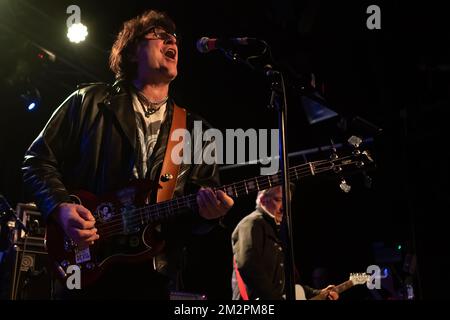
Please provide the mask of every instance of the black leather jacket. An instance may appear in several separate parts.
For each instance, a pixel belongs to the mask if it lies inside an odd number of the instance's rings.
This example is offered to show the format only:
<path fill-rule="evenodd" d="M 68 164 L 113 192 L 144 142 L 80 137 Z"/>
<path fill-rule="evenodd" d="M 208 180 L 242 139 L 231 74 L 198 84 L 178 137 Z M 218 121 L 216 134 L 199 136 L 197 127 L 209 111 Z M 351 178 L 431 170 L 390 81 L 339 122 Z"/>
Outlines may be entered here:
<path fill-rule="evenodd" d="M 137 143 L 136 134 L 136 121 L 130 95 L 125 82 L 119 82 L 112 86 L 104 84 L 90 85 L 78 90 L 68 97 L 55 112 L 43 130 L 27 151 L 23 165 L 24 184 L 32 194 L 43 215 L 47 218 L 57 205 L 69 200 L 70 190 L 86 190 L 98 195 L 125 187 L 133 177 L 132 171 L 135 164 Z M 180 168 L 174 197 L 195 191 L 193 186 L 214 186 L 219 184 L 217 165 L 197 164 L 188 165 L 184 164 Z M 173 109 L 173 102 L 169 100 L 166 119 L 161 127 L 157 142 L 150 161 L 153 165 L 149 169 L 149 177 L 154 182 L 159 177 L 171 124 Z M 194 120 L 201 120 L 204 126 L 204 120 L 188 112 L 187 117 L 187 129 L 192 132 Z"/>
<path fill-rule="evenodd" d="M 137 137 L 136 120 L 128 85 L 122 81 L 113 85 L 97 84 L 81 88 L 68 97 L 55 112 L 43 130 L 27 151 L 22 169 L 25 185 L 43 214 L 47 219 L 60 203 L 70 201 L 69 195 L 71 190 L 86 190 L 98 195 L 123 188 L 133 178 L 133 169 L 136 159 Z M 156 258 L 155 265 L 157 270 L 167 275 L 176 283 L 182 261 L 181 257 L 186 238 L 192 232 L 205 233 L 215 225 L 215 221 L 207 221 L 194 213 L 186 219 L 179 219 L 161 227 L 166 240 L 166 250 Z M 198 186 L 217 186 L 219 182 L 217 165 L 197 164 L 187 165 L 183 163 L 180 167 L 174 197 L 195 192 Z M 173 101 L 168 100 L 166 120 L 162 123 L 157 142 L 152 154 L 149 170 L 149 177 L 154 181 L 159 178 L 171 124 L 173 109 Z M 188 130 L 192 131 L 195 120 L 201 120 L 205 131 L 205 121 L 188 112 L 186 125 Z M 194 144 L 192 142 L 192 156 Z"/>

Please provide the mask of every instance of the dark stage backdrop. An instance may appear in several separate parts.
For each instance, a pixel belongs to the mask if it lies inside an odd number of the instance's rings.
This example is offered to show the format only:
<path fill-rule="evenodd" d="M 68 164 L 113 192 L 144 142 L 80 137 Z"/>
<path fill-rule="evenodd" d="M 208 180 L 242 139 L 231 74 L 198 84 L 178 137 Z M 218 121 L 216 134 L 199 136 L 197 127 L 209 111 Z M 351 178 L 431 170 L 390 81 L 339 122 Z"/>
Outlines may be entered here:
<path fill-rule="evenodd" d="M 361 1 L 357 2 L 296 0 L 230 1 L 110 1 L 106 2 L 78 1 L 84 23 L 89 27 L 88 41 L 77 46 L 70 44 L 65 37 L 66 9 L 73 1 L 18 0 L 0 2 L 0 87 L 2 100 L 0 106 L 0 191 L 14 204 L 31 200 L 22 186 L 20 167 L 24 152 L 43 127 L 55 108 L 82 82 L 113 81 L 107 62 L 110 47 L 123 21 L 148 8 L 164 9 L 177 21 L 182 40 L 179 65 L 180 74 L 171 88 L 176 101 L 198 113 L 219 129 L 277 128 L 276 114 L 266 108 L 269 98 L 269 87 L 264 78 L 246 67 L 227 60 L 218 51 L 203 55 L 195 50 L 195 41 L 203 36 L 224 38 L 246 36 L 264 39 L 271 46 L 274 63 L 293 84 L 309 78 L 312 72 L 330 107 L 340 114 L 337 119 L 313 125 L 308 124 L 296 89 L 289 89 L 289 151 L 293 152 L 319 146 L 342 142 L 352 134 L 373 138 L 372 150 L 377 163 L 377 169 L 369 173 L 373 181 L 371 188 L 366 188 L 360 174 L 349 178 L 353 188 L 349 195 L 340 192 L 337 180 L 330 178 L 307 179 L 298 184 L 293 205 L 296 262 L 305 283 L 313 284 L 313 269 L 320 268 L 328 270 L 328 280 L 334 283 L 343 282 L 350 272 L 363 272 L 368 265 L 377 264 L 387 269 L 394 289 L 389 292 L 388 285 L 375 297 L 362 286 L 344 295 L 342 299 L 396 298 L 407 281 L 412 281 L 417 298 L 431 299 L 444 297 L 444 284 L 449 282 L 446 228 L 449 178 L 446 134 L 449 98 L 450 55 L 448 49 L 450 23 L 443 5 L 430 2 L 380 1 Z M 231 268 L 230 235 L 238 220 L 253 210 L 254 197 L 238 201 L 226 220 L 226 228 L 218 228 L 207 236 L 194 237 L 196 248 L 189 251 L 186 284 L 191 291 L 207 293 L 210 298 L 229 298 Z M 20 97 L 28 81 L 41 92 L 42 104 L 32 112 L 25 110 Z M 222 170 L 222 181 L 226 183 L 259 174 L 256 167 Z M 377 4 L 381 10 L 381 30 L 369 30 L 366 26 L 367 6 Z M 371 127 L 338 126 L 338 120 L 347 120 L 359 116 L 383 130 L 379 135 Z M 40 46 L 56 54 L 55 62 L 39 58 Z M 314 156 L 320 158 L 329 156 L 324 152 Z M 306 160 L 295 157 L 294 163 Z"/>

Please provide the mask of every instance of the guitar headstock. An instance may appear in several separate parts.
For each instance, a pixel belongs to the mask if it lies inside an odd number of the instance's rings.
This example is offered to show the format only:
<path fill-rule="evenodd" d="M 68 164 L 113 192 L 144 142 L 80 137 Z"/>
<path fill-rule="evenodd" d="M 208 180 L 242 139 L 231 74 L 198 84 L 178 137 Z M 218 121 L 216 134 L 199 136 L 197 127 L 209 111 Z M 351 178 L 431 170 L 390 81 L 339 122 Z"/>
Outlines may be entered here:
<path fill-rule="evenodd" d="M 369 187 L 371 186 L 371 178 L 366 174 L 366 170 L 373 166 L 374 160 L 368 150 L 362 150 L 360 145 L 364 142 L 362 139 L 356 136 L 353 136 L 348 139 L 348 143 L 352 146 L 352 153 L 345 156 L 338 156 L 336 148 L 332 146 L 333 152 L 331 156 L 331 161 L 333 165 L 333 169 L 335 173 L 339 175 L 340 179 L 340 185 L 341 190 L 347 193 L 351 190 L 351 186 L 348 184 L 343 175 L 345 172 L 352 171 L 362 172 L 364 176 L 364 181 L 366 186 Z"/>
<path fill-rule="evenodd" d="M 370 275 L 365 273 L 351 273 L 349 279 L 355 285 L 364 284 L 370 281 Z"/>

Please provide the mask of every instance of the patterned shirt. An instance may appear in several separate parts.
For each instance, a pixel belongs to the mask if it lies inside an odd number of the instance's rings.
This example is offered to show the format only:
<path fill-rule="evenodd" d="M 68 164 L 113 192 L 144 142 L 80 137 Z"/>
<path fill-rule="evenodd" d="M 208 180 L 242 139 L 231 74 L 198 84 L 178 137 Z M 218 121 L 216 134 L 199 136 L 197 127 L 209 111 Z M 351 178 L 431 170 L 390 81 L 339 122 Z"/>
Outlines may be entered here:
<path fill-rule="evenodd" d="M 138 149 L 135 167 L 134 166 L 133 173 L 136 178 L 141 179 L 145 178 L 150 164 L 148 162 L 156 144 L 161 125 L 166 116 L 166 109 L 167 103 L 161 106 L 159 110 L 147 117 L 145 115 L 143 106 L 136 93 L 132 93 L 133 107 L 136 115 L 137 133 Z"/>

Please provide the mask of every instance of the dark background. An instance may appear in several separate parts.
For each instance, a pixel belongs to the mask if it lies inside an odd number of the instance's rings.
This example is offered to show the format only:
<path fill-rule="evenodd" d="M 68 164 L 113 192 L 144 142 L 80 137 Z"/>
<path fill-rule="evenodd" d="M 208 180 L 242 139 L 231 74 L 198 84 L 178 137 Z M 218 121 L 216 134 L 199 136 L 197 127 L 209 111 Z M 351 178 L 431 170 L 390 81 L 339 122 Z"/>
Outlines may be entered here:
<path fill-rule="evenodd" d="M 352 134 L 374 139 L 370 147 L 377 162 L 376 170 L 368 172 L 373 181 L 371 188 L 365 187 L 361 175 L 349 176 L 353 189 L 348 195 L 339 190 L 339 181 L 328 177 L 305 180 L 297 185 L 293 206 L 295 259 L 303 281 L 313 285 L 312 270 L 321 266 L 329 271 L 329 281 L 336 283 L 346 280 L 349 272 L 364 272 L 369 264 L 377 264 L 389 270 L 395 292 L 389 292 L 387 283 L 379 293 L 378 299 L 400 298 L 406 281 L 412 281 L 417 299 L 446 298 L 444 289 L 449 280 L 446 217 L 448 211 L 449 159 L 445 134 L 449 100 L 450 55 L 448 50 L 450 23 L 443 5 L 430 2 L 382 1 L 358 2 L 295 0 L 231 1 L 210 2 L 202 1 L 45 1 L 17 0 L 0 2 L 0 82 L 2 99 L 0 105 L 0 192 L 13 204 L 29 200 L 22 186 L 20 168 L 24 152 L 42 128 L 55 108 L 82 82 L 114 81 L 107 65 L 109 50 L 122 22 L 149 8 L 165 10 L 176 22 L 183 41 L 180 48 L 179 75 L 171 89 L 176 101 L 203 116 L 216 128 L 277 128 L 276 112 L 266 109 L 270 94 L 269 86 L 261 75 L 226 59 L 218 51 L 205 55 L 196 52 L 195 43 L 199 37 L 229 37 L 248 36 L 263 39 L 271 46 L 275 65 L 286 74 L 289 82 L 294 84 L 314 73 L 328 103 L 340 116 L 336 119 L 313 125 L 308 124 L 296 90 L 289 89 L 289 151 L 293 152 L 330 144 L 330 139 L 339 144 Z M 229 298 L 231 266 L 230 235 L 238 220 L 253 209 L 254 197 L 238 201 L 225 220 L 227 228 L 217 229 L 207 236 L 193 238 L 197 248 L 191 251 L 186 284 L 190 291 L 205 293 L 211 298 Z M 88 26 L 89 36 L 84 43 L 73 45 L 66 39 L 66 7 L 76 3 L 81 9 L 81 21 Z M 39 88 L 43 103 L 35 110 L 28 113 L 19 97 L 28 85 Z M 222 182 L 227 183 L 259 174 L 256 167 L 222 170 Z M 376 3 L 381 9 L 381 30 L 368 30 L 366 7 Z M 380 135 L 368 127 L 349 126 L 345 130 L 337 126 L 337 120 L 352 120 L 357 115 L 383 130 Z M 342 295 L 342 299 L 376 299 L 362 286 Z M 39 58 L 40 46 L 57 55 L 54 62 Z M 323 152 L 306 159 L 326 158 L 330 154 Z M 305 158 L 291 158 L 292 163 L 301 163 Z M 412 256 L 417 262 L 408 268 Z"/>

